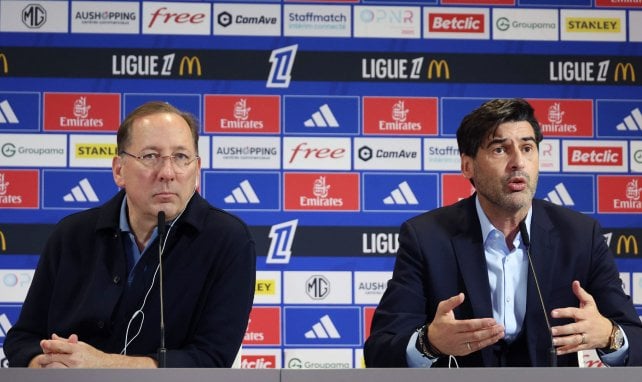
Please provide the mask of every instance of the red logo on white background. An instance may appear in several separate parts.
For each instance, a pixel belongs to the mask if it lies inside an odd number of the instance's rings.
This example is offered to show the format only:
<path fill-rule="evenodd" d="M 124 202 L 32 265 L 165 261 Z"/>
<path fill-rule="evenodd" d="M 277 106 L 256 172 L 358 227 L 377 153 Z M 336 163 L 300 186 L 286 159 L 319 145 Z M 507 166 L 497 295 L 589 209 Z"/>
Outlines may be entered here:
<path fill-rule="evenodd" d="M 272 368 L 276 368 L 276 356 L 267 354 L 265 355 L 241 355 L 241 368 L 262 369 Z"/>
<path fill-rule="evenodd" d="M 176 12 L 171 10 L 164 6 L 160 6 L 151 12 L 150 20 L 147 26 L 148 29 L 160 24 L 167 25 L 190 25 L 201 24 L 207 20 L 207 15 L 204 13 Z"/>
<path fill-rule="evenodd" d="M 515 0 L 441 0 L 441 4 L 444 5 L 448 4 L 451 5 L 509 5 L 515 5 Z"/>
<path fill-rule="evenodd" d="M 120 123 L 120 94 L 78 93 L 44 93 L 44 131 L 94 132 L 99 131 L 112 132 L 116 132 Z"/>
<path fill-rule="evenodd" d="M 602 175 L 598 177 L 598 213 L 642 213 L 642 177 L 638 176 L 616 176 Z"/>
<path fill-rule="evenodd" d="M 369 337 L 371 330 L 371 325 L 375 310 L 375 307 L 364 307 L 364 339 L 366 339 Z"/>
<path fill-rule="evenodd" d="M 260 96 L 238 95 L 229 96 L 209 95 L 205 95 L 204 101 L 205 105 L 204 130 L 209 133 L 252 134 L 278 134 L 280 130 L 280 98 L 277 96 Z"/>
<path fill-rule="evenodd" d="M 363 104 L 364 134 L 393 135 L 437 135 L 437 98 L 408 97 L 404 98 L 386 97 L 363 97 Z"/>
<path fill-rule="evenodd" d="M 243 345 L 280 345 L 281 341 L 281 321 L 280 308 L 276 307 L 253 307 L 250 313 L 248 327 L 244 336 Z"/>
<path fill-rule="evenodd" d="M 39 181 L 38 170 L 6 170 L 0 169 L 0 208 L 39 208 Z"/>
<path fill-rule="evenodd" d="M 447 206 L 453 204 L 472 195 L 475 191 L 475 189 L 467 178 L 466 178 L 461 174 L 442 174 L 442 194 L 441 206 Z"/>
<path fill-rule="evenodd" d="M 360 202 L 359 195 L 359 174 L 353 173 L 284 173 L 285 210 L 333 211 L 358 211 Z"/>
<path fill-rule="evenodd" d="M 623 148 L 619 146 L 597 146 L 593 147 L 587 146 L 568 146 L 567 156 L 568 164 L 576 166 L 622 166 L 624 162 L 624 157 Z"/>
<path fill-rule="evenodd" d="M 593 115 L 593 102 L 590 100 L 562 100 L 528 99 L 529 102 L 535 110 L 535 117 L 539 121 L 541 130 L 545 137 L 592 137 L 594 128 Z"/>
<path fill-rule="evenodd" d="M 428 32 L 445 32 L 468 33 L 482 33 L 486 30 L 485 22 L 485 18 L 483 14 L 475 13 L 468 14 L 464 13 L 430 13 L 428 19 Z"/>

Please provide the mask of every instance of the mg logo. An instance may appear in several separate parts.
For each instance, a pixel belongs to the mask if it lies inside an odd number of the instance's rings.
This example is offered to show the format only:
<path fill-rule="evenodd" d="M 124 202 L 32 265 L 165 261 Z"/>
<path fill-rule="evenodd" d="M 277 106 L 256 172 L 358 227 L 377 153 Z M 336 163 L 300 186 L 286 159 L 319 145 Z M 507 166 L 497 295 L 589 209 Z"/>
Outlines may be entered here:
<path fill-rule="evenodd" d="M 22 21 L 28 28 L 35 29 L 39 28 L 46 23 L 46 10 L 39 4 L 29 4 L 23 9 L 22 14 Z"/>
<path fill-rule="evenodd" d="M 632 235 L 626 235 L 622 234 L 618 239 L 616 249 L 616 255 L 627 254 L 631 254 L 638 255 L 638 246 L 637 239 Z"/>
<path fill-rule="evenodd" d="M 319 300 L 323 299 L 329 295 L 330 291 L 330 283 L 328 279 L 322 275 L 312 275 L 306 282 L 306 294 L 311 298 L 315 300 Z"/>

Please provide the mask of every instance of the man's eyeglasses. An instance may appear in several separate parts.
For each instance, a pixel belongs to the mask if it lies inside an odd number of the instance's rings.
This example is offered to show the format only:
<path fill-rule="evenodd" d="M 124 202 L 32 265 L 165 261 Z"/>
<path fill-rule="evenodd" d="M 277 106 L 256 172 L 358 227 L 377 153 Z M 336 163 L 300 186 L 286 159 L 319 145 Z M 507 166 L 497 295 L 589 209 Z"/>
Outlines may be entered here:
<path fill-rule="evenodd" d="M 136 159 L 145 166 L 149 168 L 157 168 L 161 166 L 165 158 L 169 158 L 174 165 L 175 170 L 186 170 L 189 165 L 200 157 L 198 155 L 193 156 L 183 153 L 175 153 L 163 156 L 156 152 L 143 153 L 138 156 L 121 150 L 120 155 L 126 155 Z"/>

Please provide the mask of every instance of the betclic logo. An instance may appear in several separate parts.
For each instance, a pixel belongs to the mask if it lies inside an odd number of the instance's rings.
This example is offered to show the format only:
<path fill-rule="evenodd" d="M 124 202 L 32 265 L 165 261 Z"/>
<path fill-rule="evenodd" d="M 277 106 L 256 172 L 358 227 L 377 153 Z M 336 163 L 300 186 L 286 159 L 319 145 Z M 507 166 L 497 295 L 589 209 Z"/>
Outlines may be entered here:
<path fill-rule="evenodd" d="M 143 2 L 142 22 L 143 30 L 143 34 L 191 35 L 210 35 L 211 15 L 211 4 L 178 3 L 158 2 Z"/>
<path fill-rule="evenodd" d="M 437 135 L 437 98 L 423 97 L 363 97 L 363 108 L 364 134 L 377 135 Z"/>
<path fill-rule="evenodd" d="M 284 211 L 358 211 L 360 203 L 359 196 L 359 174 L 353 173 L 284 173 Z"/>
<path fill-rule="evenodd" d="M 535 110 L 535 115 L 540 124 L 541 132 L 547 137 L 592 137 L 594 128 L 593 117 L 593 104 L 592 100 L 562 99 L 527 99 Z"/>
<path fill-rule="evenodd" d="M 625 141 L 600 141 L 579 140 L 575 141 L 563 141 L 563 171 L 588 172 L 628 172 L 628 143 Z"/>
<path fill-rule="evenodd" d="M 280 96 L 236 95 L 204 95 L 205 110 L 204 123 L 204 132 L 209 133 L 252 134 L 278 134 L 280 131 Z"/>
<path fill-rule="evenodd" d="M 44 93 L 44 131 L 91 132 L 116 132 L 120 123 L 120 94 L 100 93 Z"/>
<path fill-rule="evenodd" d="M 425 38 L 446 38 L 469 39 L 489 39 L 489 29 L 488 25 L 489 15 L 489 10 L 480 8 L 462 8 L 428 7 L 424 9 L 424 22 L 426 27 L 425 34 Z"/>
<path fill-rule="evenodd" d="M 627 176 L 625 175 L 619 176 L 602 175 L 598 177 L 598 213 L 633 213 L 637 214 L 642 213 L 642 177 L 638 176 Z"/>

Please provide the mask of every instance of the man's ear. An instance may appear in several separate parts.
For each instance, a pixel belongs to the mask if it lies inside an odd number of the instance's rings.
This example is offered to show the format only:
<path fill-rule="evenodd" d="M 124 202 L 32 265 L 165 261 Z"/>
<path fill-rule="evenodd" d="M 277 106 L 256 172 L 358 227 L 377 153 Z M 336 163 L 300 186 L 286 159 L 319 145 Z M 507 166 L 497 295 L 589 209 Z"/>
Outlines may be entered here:
<path fill-rule="evenodd" d="M 473 158 L 465 154 L 461 154 L 461 171 L 463 176 L 470 180 L 474 175 L 474 173 Z"/>
<path fill-rule="evenodd" d="M 125 184 L 124 176 L 123 171 L 124 173 L 122 159 L 120 156 L 115 156 L 112 160 L 112 172 L 114 180 L 116 184 L 119 188 L 124 188 Z"/>

